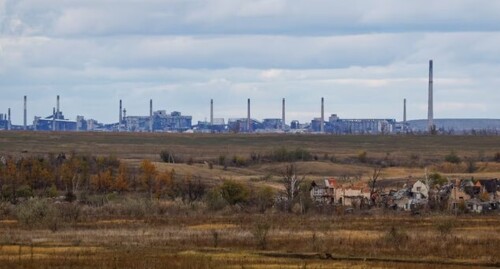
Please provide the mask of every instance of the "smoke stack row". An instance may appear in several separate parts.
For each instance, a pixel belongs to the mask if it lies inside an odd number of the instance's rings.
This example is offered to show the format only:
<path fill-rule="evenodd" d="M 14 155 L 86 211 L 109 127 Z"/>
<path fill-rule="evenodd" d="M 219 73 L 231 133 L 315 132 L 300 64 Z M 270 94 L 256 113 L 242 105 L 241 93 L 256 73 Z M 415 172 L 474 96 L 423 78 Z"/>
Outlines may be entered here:
<path fill-rule="evenodd" d="M 431 59 L 429 62 L 429 77 L 428 96 L 428 127 L 430 133 L 434 130 L 433 115 L 433 62 Z"/>
<path fill-rule="evenodd" d="M 213 121 L 214 117 L 213 119 L 213 99 L 211 99 L 210 102 L 210 124 L 212 127 L 214 123 Z"/>
<path fill-rule="evenodd" d="M 153 101 L 154 100 L 150 99 L 150 114 L 149 127 L 149 131 L 152 132 L 153 132 Z"/>
<path fill-rule="evenodd" d="M 23 129 L 26 130 L 27 130 L 27 97 L 25 94 L 24 99 L 24 119 L 23 123 L 24 121 L 23 127 L 24 125 Z"/>
<path fill-rule="evenodd" d="M 321 101 L 321 114 L 320 131 L 322 133 L 324 133 L 324 99 L 322 96 Z"/>
<path fill-rule="evenodd" d="M 7 129 L 10 130 L 11 130 L 11 110 L 12 109 L 8 108 L 8 118 Z"/>
<path fill-rule="evenodd" d="M 282 130 L 285 130 L 286 126 L 285 121 L 285 98 L 283 98 L 282 101 Z"/>
<path fill-rule="evenodd" d="M 251 122 L 250 105 L 250 98 L 248 98 L 247 103 L 247 132 L 251 132 Z"/>
<path fill-rule="evenodd" d="M 407 115 L 406 102 L 406 97 L 404 100 L 404 107 L 403 118 L 403 122 L 406 126 L 407 119 Z"/>

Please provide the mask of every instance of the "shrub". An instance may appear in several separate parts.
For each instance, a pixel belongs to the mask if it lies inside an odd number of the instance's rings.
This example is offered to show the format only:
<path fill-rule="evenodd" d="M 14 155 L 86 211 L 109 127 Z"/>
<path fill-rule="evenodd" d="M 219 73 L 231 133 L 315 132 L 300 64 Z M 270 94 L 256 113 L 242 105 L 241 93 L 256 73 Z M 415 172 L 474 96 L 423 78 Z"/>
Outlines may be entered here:
<path fill-rule="evenodd" d="M 439 185 L 441 186 L 447 183 L 447 178 L 442 175 L 441 174 L 436 172 L 429 175 L 429 179 L 433 182 L 431 183 L 435 185 Z"/>
<path fill-rule="evenodd" d="M 227 202 L 222 196 L 221 191 L 219 188 L 212 188 L 206 195 L 205 200 L 208 208 L 211 210 L 215 211 L 224 209 L 228 203 Z"/>
<path fill-rule="evenodd" d="M 166 150 L 162 150 L 160 153 L 160 158 L 161 158 L 163 162 L 167 163 L 171 163 L 180 162 L 180 160 L 177 160 L 173 153 L 170 151 Z"/>
<path fill-rule="evenodd" d="M 218 158 L 218 164 L 221 165 L 225 165 L 226 163 L 226 156 L 224 155 L 220 155 Z"/>
<path fill-rule="evenodd" d="M 46 200 L 40 199 L 33 199 L 20 204 L 17 210 L 17 218 L 20 224 L 25 227 L 32 228 L 38 227 L 45 228 L 49 228 L 54 231 L 58 229 L 59 225 L 60 217 L 59 213 L 56 207 L 51 203 Z"/>
<path fill-rule="evenodd" d="M 253 199 L 252 199 L 256 207 L 258 208 L 259 212 L 263 213 L 268 209 L 272 208 L 274 204 L 274 200 L 275 194 L 272 188 L 268 186 L 264 187 L 262 187 L 258 188 L 256 192 L 252 195 L 254 195 Z"/>
<path fill-rule="evenodd" d="M 235 155 L 234 157 L 233 155 L 232 164 L 235 166 L 239 167 L 246 166 L 247 162 L 247 161 L 244 157 L 238 156 Z"/>
<path fill-rule="evenodd" d="M 223 184 L 220 189 L 221 189 L 221 194 L 224 200 L 231 205 L 234 205 L 240 203 L 245 203 L 248 201 L 249 193 L 248 188 L 244 185 L 240 183 L 233 181 L 228 180 L 223 183 Z"/>
<path fill-rule="evenodd" d="M 260 249 L 265 250 L 267 247 L 267 239 L 269 231 L 271 227 L 271 225 L 267 223 L 257 223 L 253 230 L 251 232 L 257 244 Z"/>
<path fill-rule="evenodd" d="M 500 152 L 498 152 L 494 154 L 493 160 L 496 162 L 500 162 Z"/>
<path fill-rule="evenodd" d="M 437 223 L 436 228 L 439 233 L 441 236 L 442 237 L 447 237 L 452 234 L 452 231 L 454 227 L 454 224 L 452 220 L 450 219 L 446 219 Z"/>
<path fill-rule="evenodd" d="M 461 161 L 460 157 L 453 151 L 451 152 L 447 155 L 445 157 L 445 161 L 448 162 L 456 164 L 459 164 Z"/>
<path fill-rule="evenodd" d="M 358 161 L 362 163 L 366 163 L 367 161 L 367 152 L 365 151 L 363 151 L 359 153 L 357 157 Z"/>
<path fill-rule="evenodd" d="M 467 171 L 468 173 L 472 173 L 476 172 L 478 168 L 475 161 L 472 158 L 468 158 L 467 161 Z"/>
<path fill-rule="evenodd" d="M 384 236 L 384 240 L 387 244 L 392 245 L 394 248 L 398 249 L 402 246 L 406 244 L 409 239 L 408 235 L 404 232 L 399 230 L 393 226 Z"/>

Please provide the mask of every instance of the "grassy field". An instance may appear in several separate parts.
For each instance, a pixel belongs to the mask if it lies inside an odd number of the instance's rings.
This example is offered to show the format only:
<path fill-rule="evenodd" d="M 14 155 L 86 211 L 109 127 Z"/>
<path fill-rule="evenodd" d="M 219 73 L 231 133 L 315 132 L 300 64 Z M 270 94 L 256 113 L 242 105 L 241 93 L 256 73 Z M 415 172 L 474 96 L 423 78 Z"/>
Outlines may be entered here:
<path fill-rule="evenodd" d="M 365 150 L 371 156 L 384 156 L 388 153 L 393 156 L 399 156 L 408 157 L 412 154 L 419 155 L 423 158 L 433 158 L 437 159 L 453 151 L 462 156 L 475 156 L 482 155 L 488 157 L 500 151 L 500 136 L 345 136 L 292 134 L 288 135 L 274 134 L 172 134 L 128 133 L 86 133 L 18 132 L 0 132 L 0 153 L 20 153 L 25 150 L 32 153 L 63 152 L 73 151 L 96 154 L 113 154 L 120 158 L 140 159 L 147 158 L 158 159 L 158 153 L 163 149 L 167 149 L 195 157 L 215 158 L 222 154 L 235 155 L 247 155 L 253 152 L 266 152 L 274 148 L 282 146 L 292 149 L 298 147 L 304 148 L 319 156 L 326 154 L 334 155 L 340 158 L 356 155 Z"/>
<path fill-rule="evenodd" d="M 27 230 L 20 228 L 15 221 L 0 221 L 0 268 L 132 268 L 352 268 L 465 268 L 470 265 L 479 268 L 500 266 L 499 238 L 500 228 L 500 220 L 496 217 L 417 217 L 386 215 L 372 216 L 302 216 L 277 214 L 255 215 L 235 213 L 229 214 L 185 216 L 155 216 L 139 219 L 121 218 L 87 220 L 56 232 L 45 230 Z M 259 223 L 270 224 L 264 247 L 254 232 Z M 450 230 L 444 230 L 439 227 L 452 223 Z"/>
<path fill-rule="evenodd" d="M 498 215 L 452 215 L 433 213 L 417 216 L 380 209 L 346 214 L 333 208 L 320 209 L 303 215 L 271 209 L 262 214 L 237 206 L 228 206 L 218 211 L 212 211 L 201 201 L 192 203 L 165 199 L 153 202 L 144 194 L 130 192 L 124 196 L 115 193 L 99 196 L 103 204 L 70 206 L 67 213 L 74 219 L 55 228 L 22 225 L 16 216 L 16 206 L 6 202 L 0 203 L 0 268 L 273 268 L 491 268 L 500 266 L 500 219 Z M 500 149 L 500 136 L 331 136 L 327 135 L 163 134 L 0 132 L 0 155 L 13 155 L 17 157 L 75 152 L 85 154 L 113 156 L 137 169 L 142 159 L 151 159 L 160 172 L 174 170 L 177 175 L 188 175 L 217 184 L 229 179 L 255 185 L 267 185 L 279 189 L 283 187 L 279 182 L 287 162 L 250 162 L 246 165 L 225 167 L 215 162 L 221 156 L 240 156 L 247 159 L 253 154 L 267 154 L 280 146 L 289 149 L 303 148 L 314 156 L 313 160 L 295 163 L 298 173 L 310 181 L 333 176 L 346 182 L 364 184 L 380 161 L 391 163 L 382 170 L 380 182 L 404 183 L 408 177 L 423 178 L 426 168 L 431 172 L 439 172 L 449 178 L 489 178 L 500 177 L 500 164 L 493 157 Z M 169 150 L 186 159 L 193 158 L 193 163 L 163 163 L 158 153 L 163 150 Z M 463 161 L 456 164 L 444 162 L 445 156 L 454 151 Z M 467 172 L 469 159 L 474 161 L 475 172 Z M 366 152 L 367 160 L 360 161 L 360 152 Z M 140 196 L 142 202 L 130 202 Z"/>
<path fill-rule="evenodd" d="M 209 170 L 204 161 L 216 162 L 219 156 L 240 156 L 249 160 L 251 153 L 265 155 L 280 147 L 284 147 L 290 150 L 302 147 L 319 160 L 315 162 L 298 163 L 300 173 L 312 179 L 318 179 L 326 176 L 358 178 L 370 176 L 372 162 L 383 160 L 393 162 L 393 166 L 383 171 L 384 178 L 403 179 L 409 176 L 420 177 L 424 176 L 424 168 L 461 178 L 465 177 L 488 178 L 500 176 L 500 164 L 491 161 L 494 155 L 500 151 L 500 136 L 347 136 L 286 134 L 176 134 L 124 133 L 87 133 L 19 132 L 0 132 L 0 154 L 21 155 L 26 154 L 67 153 L 74 152 L 97 155 L 112 155 L 136 167 L 142 159 L 150 159 L 156 162 L 160 169 L 174 169 L 181 174 L 189 174 L 209 180 L 224 178 L 259 181 L 261 179 L 279 175 L 285 166 L 278 163 L 253 164 L 249 167 L 231 167 L 223 170 L 221 166 L 215 166 L 215 170 Z M 464 160 L 473 159 L 478 162 L 478 169 L 472 174 L 465 172 L 467 164 L 440 166 L 445 156 L 453 151 Z M 177 164 L 161 164 L 159 153 L 163 150 L 168 150 L 185 159 L 195 160 L 195 165 Z M 366 151 L 368 163 L 357 163 L 358 155 Z"/>

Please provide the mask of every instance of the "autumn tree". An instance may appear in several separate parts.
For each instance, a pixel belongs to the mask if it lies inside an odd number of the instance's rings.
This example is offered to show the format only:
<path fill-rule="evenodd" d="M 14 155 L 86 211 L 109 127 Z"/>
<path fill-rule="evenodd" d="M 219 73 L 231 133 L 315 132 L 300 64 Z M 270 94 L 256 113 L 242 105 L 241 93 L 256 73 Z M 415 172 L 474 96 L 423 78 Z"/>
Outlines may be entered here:
<path fill-rule="evenodd" d="M 100 172 L 96 175 L 91 176 L 91 185 L 93 190 L 99 192 L 104 193 L 110 190 L 113 183 L 113 177 L 111 169 L 109 169 L 103 172 Z"/>
<path fill-rule="evenodd" d="M 129 189 L 129 183 L 130 175 L 128 167 L 125 163 L 120 163 L 120 166 L 119 166 L 117 175 L 113 182 L 112 187 L 113 191 L 117 191 L 120 193 L 124 191 L 128 191 Z"/>
<path fill-rule="evenodd" d="M 155 197 L 159 199 L 160 198 L 165 195 L 169 193 L 172 189 L 174 174 L 174 170 L 170 170 L 170 171 L 166 170 L 158 174 L 156 179 L 155 190 L 154 188 Z"/>
<path fill-rule="evenodd" d="M 18 170 L 16 162 L 13 158 L 7 158 L 3 174 L 3 180 L 2 193 L 4 198 L 8 199 L 13 203 L 17 203 L 17 189 L 19 186 L 20 182 L 18 174 Z"/>
<path fill-rule="evenodd" d="M 158 173 L 154 164 L 149 160 L 143 160 L 140 165 L 141 174 L 140 178 L 143 186 L 148 192 L 151 198 L 153 197 L 153 191 L 155 187 L 156 181 L 156 177 Z"/>

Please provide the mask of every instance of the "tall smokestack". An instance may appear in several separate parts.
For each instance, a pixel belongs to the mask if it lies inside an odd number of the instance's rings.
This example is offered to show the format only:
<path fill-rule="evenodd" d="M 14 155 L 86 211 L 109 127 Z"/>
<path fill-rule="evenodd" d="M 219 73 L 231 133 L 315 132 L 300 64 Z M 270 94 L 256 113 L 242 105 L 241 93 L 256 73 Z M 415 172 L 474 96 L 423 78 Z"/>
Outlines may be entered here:
<path fill-rule="evenodd" d="M 406 126 L 407 118 L 407 114 L 406 101 L 406 97 L 404 100 L 404 105 L 403 118 L 403 122 Z"/>
<path fill-rule="evenodd" d="M 285 98 L 283 98 L 282 101 L 282 130 L 285 130 L 286 126 L 285 121 Z"/>
<path fill-rule="evenodd" d="M 57 111 L 56 109 L 57 115 L 56 113 L 57 118 L 59 118 L 60 108 L 60 97 L 61 96 L 57 95 Z"/>
<path fill-rule="evenodd" d="M 56 131 L 56 120 L 55 122 L 56 116 L 56 109 L 54 106 L 53 111 L 53 119 L 52 124 L 53 122 L 52 130 L 55 131 Z"/>
<path fill-rule="evenodd" d="M 122 128 L 122 123 L 123 119 L 122 114 L 122 101 L 120 98 L 119 103 L 119 115 L 118 128 L 118 132 L 120 132 Z"/>
<path fill-rule="evenodd" d="M 213 99 L 211 99 L 210 102 L 210 125 L 213 125 Z"/>
<path fill-rule="evenodd" d="M 24 125 L 23 123 L 24 128 L 22 129 L 27 130 L 27 97 L 25 94 L 24 99 Z"/>
<path fill-rule="evenodd" d="M 150 114 L 149 127 L 149 131 L 152 132 L 153 132 L 153 101 L 154 100 L 150 99 Z"/>
<path fill-rule="evenodd" d="M 247 132 L 250 132 L 251 130 L 251 122 L 250 105 L 250 98 L 248 98 L 247 103 Z"/>
<path fill-rule="evenodd" d="M 120 98 L 119 103 L 119 127 L 123 119 L 122 118 L 122 101 Z"/>
<path fill-rule="evenodd" d="M 324 133 L 324 99 L 322 96 L 321 101 L 321 114 L 320 131 L 322 133 Z"/>
<path fill-rule="evenodd" d="M 7 130 L 11 130 L 11 110 L 12 109 L 8 108 L 8 117 Z"/>
<path fill-rule="evenodd" d="M 433 118 L 433 62 L 431 59 L 429 62 L 429 77 L 428 96 L 428 128 L 429 132 L 433 131 L 434 127 Z"/>

